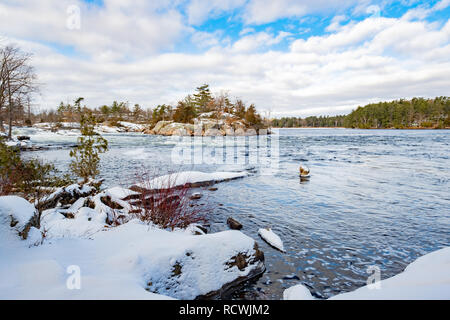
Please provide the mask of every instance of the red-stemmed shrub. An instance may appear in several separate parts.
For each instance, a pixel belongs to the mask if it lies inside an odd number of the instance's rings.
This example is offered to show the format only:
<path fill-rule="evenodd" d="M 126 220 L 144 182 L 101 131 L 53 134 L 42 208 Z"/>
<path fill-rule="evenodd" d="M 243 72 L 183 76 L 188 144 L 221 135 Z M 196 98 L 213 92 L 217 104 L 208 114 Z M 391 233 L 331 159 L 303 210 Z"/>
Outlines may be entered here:
<path fill-rule="evenodd" d="M 208 206 L 203 205 L 199 205 L 192 198 L 192 188 L 188 185 L 176 185 L 177 173 L 169 175 L 167 179 L 157 179 L 156 175 L 145 172 L 144 174 L 140 173 L 137 175 L 138 187 L 140 194 L 138 199 L 132 200 L 129 202 L 140 210 L 134 210 L 132 214 L 145 223 L 152 223 L 166 229 L 185 228 L 192 224 L 203 224 L 207 222 L 206 215 Z"/>

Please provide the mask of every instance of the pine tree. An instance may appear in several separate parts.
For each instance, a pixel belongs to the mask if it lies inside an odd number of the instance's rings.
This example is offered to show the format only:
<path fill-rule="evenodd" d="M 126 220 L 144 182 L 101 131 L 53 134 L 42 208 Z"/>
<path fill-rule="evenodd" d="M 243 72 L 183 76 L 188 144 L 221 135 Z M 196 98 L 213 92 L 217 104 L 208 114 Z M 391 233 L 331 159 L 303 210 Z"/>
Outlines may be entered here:
<path fill-rule="evenodd" d="M 195 104 L 195 105 L 200 113 L 207 112 L 209 112 L 210 103 L 213 99 L 208 84 L 203 84 L 205 85 L 196 88 L 197 93 L 196 93 L 192 96 L 194 96 L 193 100 Z"/>
<path fill-rule="evenodd" d="M 94 179 L 99 173 L 99 165 L 100 159 L 99 154 L 108 151 L 108 141 L 94 131 L 96 120 L 91 111 L 81 116 L 80 125 L 81 135 L 78 139 L 78 145 L 70 152 L 70 156 L 74 158 L 70 165 L 71 170 L 76 175 L 82 178 L 86 183 L 90 178 Z"/>

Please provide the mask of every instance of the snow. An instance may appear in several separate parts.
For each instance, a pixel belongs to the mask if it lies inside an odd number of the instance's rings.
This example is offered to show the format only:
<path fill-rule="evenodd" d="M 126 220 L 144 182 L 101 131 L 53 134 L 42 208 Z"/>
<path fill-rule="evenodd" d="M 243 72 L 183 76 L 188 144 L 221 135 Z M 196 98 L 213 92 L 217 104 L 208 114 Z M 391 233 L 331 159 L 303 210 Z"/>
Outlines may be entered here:
<path fill-rule="evenodd" d="M 67 192 L 71 194 L 72 195 L 78 194 L 79 195 L 83 195 L 88 194 L 94 191 L 95 189 L 94 187 L 87 185 L 85 185 L 73 184 L 66 187 L 59 188 L 51 194 L 43 197 L 38 201 L 43 202 L 49 201 L 56 198 L 62 194 L 62 193 Z"/>
<path fill-rule="evenodd" d="M 34 206 L 24 199 L 17 196 L 2 196 L 0 199 L 0 224 L 11 224 L 11 216 L 18 222 L 16 226 L 17 229 L 21 229 L 27 225 L 31 218 L 36 214 L 36 210 Z"/>
<path fill-rule="evenodd" d="M 100 213 L 92 209 L 85 207 L 81 207 L 74 215 L 73 219 L 66 218 L 58 209 L 51 209 L 43 212 L 41 222 L 41 230 L 45 233 L 47 238 L 51 239 L 68 238 L 89 238 L 93 235 L 102 230 L 105 229 L 107 215 L 104 213 Z"/>
<path fill-rule="evenodd" d="M 19 141 L 10 140 L 5 142 L 4 142 L 6 146 L 11 147 L 19 147 L 21 145 Z"/>
<path fill-rule="evenodd" d="M 110 188 L 104 191 L 106 195 L 110 196 L 112 198 L 123 199 L 129 196 L 138 195 L 139 195 L 139 193 L 126 188 L 118 187 L 112 187 L 114 188 Z"/>
<path fill-rule="evenodd" d="M 132 123 L 130 122 L 119 121 L 118 123 L 122 126 L 128 129 L 128 130 L 137 131 L 141 131 L 146 128 L 145 127 L 144 125 Z"/>
<path fill-rule="evenodd" d="M 207 173 L 195 171 L 185 171 L 178 173 L 170 174 L 155 178 L 150 180 L 148 183 L 138 184 L 138 186 L 148 189 L 162 189 L 168 186 L 172 187 L 181 186 L 188 184 L 202 183 L 209 182 L 215 182 L 215 183 L 244 177 L 248 176 L 248 172 L 219 172 Z"/>
<path fill-rule="evenodd" d="M 237 266 L 225 266 L 230 258 L 240 252 L 251 255 L 253 252 L 254 240 L 237 231 L 229 231 L 205 235 L 192 235 L 184 230 L 169 232 L 134 220 L 118 227 L 102 229 L 88 238 L 78 237 L 57 238 L 49 231 L 42 245 L 30 248 L 21 241 L 0 241 L 0 299 L 169 299 L 169 297 L 181 299 L 193 299 L 199 295 L 220 289 L 223 285 L 248 274 L 254 268 L 250 266 L 240 271 Z M 67 271 L 69 266 L 78 266 L 81 273 L 81 290 L 69 290 L 66 284 L 69 275 Z M 79 219 L 83 220 L 94 215 L 93 209 L 82 208 L 75 219 L 67 219 L 53 215 L 53 223 L 57 221 L 70 220 L 72 230 Z M 43 222 L 47 228 L 52 221 L 47 219 Z M 174 269 L 178 264 L 180 274 L 174 274 Z"/>
<path fill-rule="evenodd" d="M 282 240 L 281 239 L 278 235 L 273 232 L 271 228 L 266 228 L 264 229 L 260 229 L 259 228 L 258 233 L 261 237 L 264 240 L 269 244 L 282 252 L 285 252 Z"/>
<path fill-rule="evenodd" d="M 330 298 L 330 300 L 446 300 L 450 299 L 450 246 L 428 254 L 419 258 L 405 268 L 403 272 L 395 276 L 381 281 L 377 284 L 362 287 L 351 292 L 339 294 Z M 313 299 L 309 291 L 305 286 L 299 284 L 285 290 L 283 296 L 284 300 L 308 300 Z"/>
<path fill-rule="evenodd" d="M 412 263 L 401 273 L 388 279 L 382 280 L 379 284 L 381 289 L 371 288 L 365 286 L 352 292 L 337 295 L 331 298 L 333 300 L 386 300 L 405 299 L 409 300 L 436 299 L 450 299 L 450 246 L 421 257 Z"/>
<path fill-rule="evenodd" d="M 124 130 L 120 128 L 116 127 L 111 127 L 104 125 L 97 125 L 95 128 L 95 132 L 100 133 L 116 133 L 123 132 Z"/>
<path fill-rule="evenodd" d="M 8 232 L 10 220 L 0 225 L 0 299 L 192 299 L 220 289 L 227 284 L 254 274 L 255 270 L 264 270 L 262 261 L 251 263 L 239 269 L 235 261 L 238 253 L 251 258 L 255 253 L 255 241 L 241 232 L 231 230 L 213 234 L 205 234 L 195 223 L 186 229 L 167 231 L 133 218 L 129 211 L 135 208 L 122 199 L 139 193 L 120 187 L 109 188 L 94 196 L 90 194 L 92 186 L 74 184 L 57 190 L 41 200 L 55 199 L 64 192 L 82 196 L 68 208 L 52 208 L 42 213 L 40 230 L 31 227 L 28 240 L 22 242 L 14 232 Z M 208 181 L 220 181 L 247 176 L 245 172 L 219 172 L 213 173 L 183 172 L 157 178 L 151 183 L 156 187 L 166 180 L 174 178 L 175 185 Z M 35 211 L 33 205 L 18 197 L 0 197 L 0 216 L 9 215 L 12 209 L 20 221 L 27 222 Z M 82 290 L 69 290 L 66 284 L 69 275 L 66 270 L 70 266 L 80 267 Z M 124 209 L 112 209 L 102 201 L 102 197 L 109 197 Z M 119 227 L 106 224 L 117 216 L 124 216 Z M 94 209 L 85 206 L 89 203 L 94 203 Z"/>
<path fill-rule="evenodd" d="M 299 284 L 284 290 L 283 295 L 283 300 L 314 300 L 314 299 L 309 290 L 304 286 L 300 284 Z"/>

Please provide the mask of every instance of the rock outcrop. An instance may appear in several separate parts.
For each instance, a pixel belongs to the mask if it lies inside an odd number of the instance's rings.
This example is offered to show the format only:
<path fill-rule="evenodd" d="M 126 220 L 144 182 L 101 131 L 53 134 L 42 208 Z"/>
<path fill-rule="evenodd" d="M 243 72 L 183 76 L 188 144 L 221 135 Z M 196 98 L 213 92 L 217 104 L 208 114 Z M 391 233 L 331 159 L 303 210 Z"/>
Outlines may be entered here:
<path fill-rule="evenodd" d="M 268 129 L 260 129 L 254 128 L 248 125 L 242 120 L 232 117 L 224 119 L 209 119 L 201 118 L 195 119 L 194 124 L 186 123 L 178 123 L 171 121 L 160 121 L 151 129 L 145 129 L 143 132 L 147 134 L 151 134 L 169 136 L 243 136 L 266 135 L 271 133 Z"/>

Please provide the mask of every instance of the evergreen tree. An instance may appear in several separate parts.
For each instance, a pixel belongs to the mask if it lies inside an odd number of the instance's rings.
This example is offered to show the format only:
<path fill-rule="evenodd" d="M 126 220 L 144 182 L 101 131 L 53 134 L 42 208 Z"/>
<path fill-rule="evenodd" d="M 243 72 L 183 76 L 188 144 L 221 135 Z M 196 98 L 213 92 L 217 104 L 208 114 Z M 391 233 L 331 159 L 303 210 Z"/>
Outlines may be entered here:
<path fill-rule="evenodd" d="M 192 96 L 194 96 L 193 100 L 197 109 L 200 113 L 212 111 L 210 109 L 210 103 L 213 99 L 210 89 L 208 84 L 205 84 L 201 86 L 196 88 L 196 93 Z"/>
<path fill-rule="evenodd" d="M 196 116 L 196 107 L 195 102 L 191 98 L 189 95 L 184 101 L 180 101 L 177 106 L 174 113 L 173 118 L 174 122 L 187 123 L 191 123 Z"/>
<path fill-rule="evenodd" d="M 94 131 L 96 120 L 91 111 L 82 115 L 80 122 L 81 137 L 78 138 L 78 144 L 70 153 L 70 155 L 73 159 L 70 165 L 72 172 L 76 175 L 82 178 L 86 183 L 90 178 L 94 179 L 99 173 L 99 165 L 100 159 L 99 154 L 108 151 L 108 141 Z"/>

